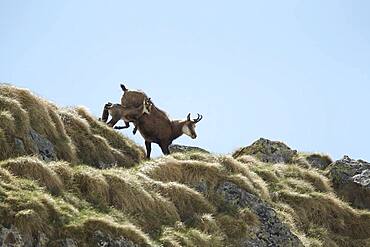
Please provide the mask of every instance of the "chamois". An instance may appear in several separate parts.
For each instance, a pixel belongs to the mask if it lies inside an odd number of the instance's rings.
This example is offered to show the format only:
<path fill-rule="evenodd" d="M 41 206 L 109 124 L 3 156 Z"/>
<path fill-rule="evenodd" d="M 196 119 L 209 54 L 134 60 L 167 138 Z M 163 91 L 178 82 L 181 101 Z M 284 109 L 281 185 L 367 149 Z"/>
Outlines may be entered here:
<path fill-rule="evenodd" d="M 149 98 L 148 97 L 144 92 L 140 91 L 133 90 L 129 90 L 122 84 L 120 84 L 121 88 L 122 89 L 124 93 L 121 98 L 121 103 L 122 107 L 127 108 L 135 108 L 140 107 L 143 103 L 145 101 Z"/>
<path fill-rule="evenodd" d="M 108 126 L 113 127 L 116 129 L 121 129 L 128 128 L 129 126 L 129 122 L 133 122 L 135 126 L 135 128 L 133 131 L 134 135 L 135 134 L 137 130 L 136 123 L 139 117 L 150 112 L 152 105 L 150 98 L 148 98 L 143 101 L 141 105 L 141 106 L 134 108 L 125 108 L 120 104 L 113 104 L 109 102 L 105 104 L 101 120 L 105 122 L 107 122 L 109 115 L 113 118 L 108 122 Z M 125 126 L 114 126 L 119 120 L 123 120 L 125 122 Z"/>
<path fill-rule="evenodd" d="M 184 134 L 188 135 L 194 140 L 197 136 L 195 129 L 196 125 L 203 117 L 199 113 L 197 118 L 192 120 L 190 118 L 190 112 L 188 115 L 186 120 L 170 120 L 167 116 L 167 114 L 158 108 L 153 104 L 151 110 L 150 114 L 145 114 L 140 117 L 137 122 L 137 127 L 140 133 L 143 137 L 145 141 L 146 151 L 146 157 L 150 160 L 151 148 L 151 143 L 155 143 L 159 145 L 164 155 L 170 154 L 169 147 L 172 141 Z"/>

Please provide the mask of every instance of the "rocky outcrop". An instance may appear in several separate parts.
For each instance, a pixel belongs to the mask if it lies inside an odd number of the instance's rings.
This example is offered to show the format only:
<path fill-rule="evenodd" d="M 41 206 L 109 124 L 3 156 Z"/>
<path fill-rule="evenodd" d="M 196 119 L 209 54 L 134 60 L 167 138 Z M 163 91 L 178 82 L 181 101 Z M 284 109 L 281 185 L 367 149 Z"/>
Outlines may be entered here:
<path fill-rule="evenodd" d="M 36 246 L 37 247 L 46 246 L 48 242 L 49 241 L 44 233 L 30 234 L 21 234 L 16 227 L 12 226 L 8 228 L 1 225 L 0 226 L 0 246 L 9 247 L 32 247 Z"/>
<path fill-rule="evenodd" d="M 171 153 L 177 153 L 192 152 L 196 152 L 205 153 L 209 154 L 210 152 L 204 149 L 197 147 L 192 146 L 188 146 L 182 145 L 173 144 L 169 146 L 169 148 Z"/>
<path fill-rule="evenodd" d="M 262 225 L 256 233 L 254 238 L 241 240 L 240 246 L 252 246 L 256 247 L 273 246 L 289 247 L 298 246 L 303 246 L 300 240 L 290 230 L 287 225 L 281 222 L 276 213 L 273 209 L 260 199 L 254 195 L 247 192 L 236 185 L 236 184 L 225 181 L 217 189 L 217 193 L 228 203 L 241 208 L 248 207 L 258 216 Z"/>
<path fill-rule="evenodd" d="M 356 160 L 352 159 L 345 155 L 342 159 L 335 162 L 328 167 L 330 176 L 333 183 L 334 188 L 339 195 L 356 207 L 370 209 L 370 163 L 360 160 Z"/>
<path fill-rule="evenodd" d="M 41 158 L 46 161 L 50 161 L 55 160 L 57 159 L 56 154 L 54 149 L 54 145 L 46 138 L 42 136 L 34 130 L 32 128 L 30 131 L 30 137 L 33 142 L 35 146 L 35 149 L 38 150 L 38 153 Z"/>
<path fill-rule="evenodd" d="M 240 157 L 244 155 L 250 155 L 254 156 L 258 159 L 263 162 L 272 163 L 291 163 L 296 155 L 297 155 L 297 151 L 290 148 L 285 144 L 281 142 L 268 140 L 268 139 L 261 138 L 256 141 L 251 145 L 247 147 L 242 148 L 236 151 L 233 155 L 234 159 Z"/>

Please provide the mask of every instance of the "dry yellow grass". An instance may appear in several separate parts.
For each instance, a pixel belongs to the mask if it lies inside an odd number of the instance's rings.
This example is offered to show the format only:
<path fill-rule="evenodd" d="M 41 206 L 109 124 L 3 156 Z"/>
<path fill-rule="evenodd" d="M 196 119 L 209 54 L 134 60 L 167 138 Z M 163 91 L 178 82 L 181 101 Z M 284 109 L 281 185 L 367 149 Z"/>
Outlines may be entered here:
<path fill-rule="evenodd" d="M 77 218 L 78 222 L 74 222 L 64 227 L 63 231 L 70 236 L 80 240 L 82 246 L 93 246 L 97 244 L 92 237 L 95 231 L 100 231 L 104 233 L 112 235 L 113 238 L 119 238 L 123 237 L 127 239 L 140 246 L 152 246 L 150 238 L 143 232 L 135 226 L 129 222 L 123 222 L 117 223 L 113 218 L 95 215 L 87 217 L 83 217 L 82 219 L 78 219 Z"/>
<path fill-rule="evenodd" d="M 181 246 L 194 247 L 198 246 L 211 247 L 219 247 L 224 246 L 219 236 L 211 235 L 205 233 L 196 229 L 187 229 L 183 224 L 179 224 L 175 227 L 168 227 L 164 229 L 163 235 L 160 240 L 165 247 L 176 247 Z"/>
<path fill-rule="evenodd" d="M 229 181 L 264 200 L 274 208 L 280 217 L 301 240 L 305 246 L 370 246 L 370 212 L 354 209 L 336 197 L 329 181 L 322 172 L 311 168 L 304 155 L 297 156 L 292 164 L 266 164 L 256 160 L 253 156 L 244 155 L 237 158 L 195 152 L 177 153 L 155 160 L 143 162 L 143 149 L 125 137 L 94 118 L 84 108 L 62 109 L 26 90 L 0 84 L 0 225 L 15 225 L 22 234 L 33 235 L 43 231 L 51 241 L 68 237 L 77 241 L 78 246 L 93 246 L 93 234 L 99 231 L 114 238 L 125 238 L 141 246 L 238 246 L 240 239 L 253 237 L 261 225 L 257 215 L 248 208 L 239 208 L 225 204 L 217 195 L 217 187 L 224 182 Z M 53 143 L 58 161 L 46 162 L 30 156 L 39 152 L 28 136 L 31 128 Z M 15 137 L 24 143 L 24 150 L 16 150 Z M 109 167 L 113 165 L 121 166 L 101 170 L 95 167 Z M 321 155 L 324 160 L 331 159 Z"/>
<path fill-rule="evenodd" d="M 40 160 L 34 157 L 18 157 L 20 158 L 11 159 L 4 161 L 0 162 L 0 166 L 10 171 L 13 175 L 34 180 L 38 182 L 41 185 L 46 187 L 51 193 L 56 194 L 60 194 L 63 189 L 63 184 L 59 176 Z"/>
<path fill-rule="evenodd" d="M 57 159 L 64 160 L 73 163 L 81 162 L 90 165 L 102 167 L 116 165 L 130 167 L 142 160 L 144 156 L 143 149 L 139 147 L 130 140 L 93 118 L 87 111 L 82 108 L 70 109 L 60 109 L 55 105 L 37 96 L 28 90 L 15 87 L 8 85 L 0 84 L 0 159 L 4 159 L 29 154 L 37 154 L 39 150 L 35 146 L 30 137 L 30 133 L 31 129 L 35 130 L 39 135 L 48 139 L 53 145 Z M 24 150 L 17 150 L 15 143 L 15 137 L 23 142 Z"/>
<path fill-rule="evenodd" d="M 213 213 L 215 212 L 215 209 L 211 203 L 206 200 L 202 194 L 192 189 L 185 185 L 174 182 L 165 183 L 157 182 L 154 185 L 161 194 L 172 202 L 175 206 L 180 216 L 182 221 L 192 220 L 193 217 L 198 214 Z"/>

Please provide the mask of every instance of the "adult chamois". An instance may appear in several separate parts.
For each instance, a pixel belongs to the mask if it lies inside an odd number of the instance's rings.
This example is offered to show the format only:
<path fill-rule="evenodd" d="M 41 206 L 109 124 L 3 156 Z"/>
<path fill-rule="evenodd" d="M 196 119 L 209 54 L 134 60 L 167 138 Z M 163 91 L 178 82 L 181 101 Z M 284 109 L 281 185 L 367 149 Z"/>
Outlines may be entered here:
<path fill-rule="evenodd" d="M 150 160 L 151 148 L 151 143 L 155 143 L 159 145 L 164 155 L 170 154 L 169 145 L 176 139 L 182 135 L 185 134 L 189 136 L 194 140 L 197 136 L 195 131 L 196 125 L 202 118 L 202 116 L 198 114 L 198 118 L 191 120 L 189 112 L 186 120 L 170 120 L 165 112 L 156 107 L 153 103 L 149 114 L 145 114 L 140 117 L 137 122 L 137 127 L 140 133 L 143 137 L 145 141 L 146 151 L 146 157 Z"/>

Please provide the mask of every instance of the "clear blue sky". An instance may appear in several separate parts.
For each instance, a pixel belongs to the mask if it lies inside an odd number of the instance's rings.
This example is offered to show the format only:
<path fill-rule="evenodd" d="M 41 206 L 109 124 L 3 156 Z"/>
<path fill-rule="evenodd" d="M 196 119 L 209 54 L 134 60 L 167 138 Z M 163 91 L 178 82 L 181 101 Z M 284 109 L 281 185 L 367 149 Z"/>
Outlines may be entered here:
<path fill-rule="evenodd" d="M 336 159 L 348 154 L 354 158 L 370 159 L 370 79 L 370 1 L 364 1 L 214 1 L 38 1 L 0 0 L 0 81 L 28 88 L 61 106 L 84 105 L 96 116 L 100 115 L 102 107 L 107 101 L 119 102 L 121 94 L 119 83 L 125 81 L 128 87 L 141 89 L 147 92 L 159 107 L 166 110 L 172 118 L 184 118 L 188 112 L 204 114 L 204 119 L 198 125 L 198 140 L 182 137 L 176 143 L 201 146 L 217 153 L 229 153 L 241 146 L 248 145 L 259 137 L 283 141 L 293 148 L 303 151 L 318 151 L 327 153 Z M 141 136 L 136 136 L 135 141 L 143 143 Z"/>

